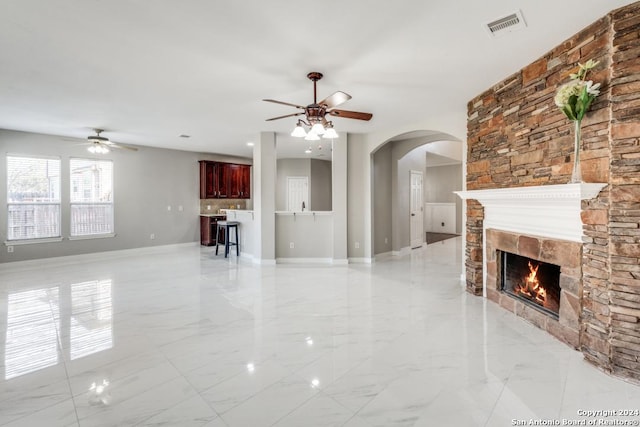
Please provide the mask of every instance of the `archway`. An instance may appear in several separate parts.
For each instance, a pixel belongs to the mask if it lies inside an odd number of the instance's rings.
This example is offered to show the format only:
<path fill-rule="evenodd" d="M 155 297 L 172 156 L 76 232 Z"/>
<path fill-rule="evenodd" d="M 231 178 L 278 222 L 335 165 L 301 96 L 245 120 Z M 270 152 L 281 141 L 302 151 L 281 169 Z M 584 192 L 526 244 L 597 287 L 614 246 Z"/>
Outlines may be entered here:
<path fill-rule="evenodd" d="M 371 215 L 372 233 L 371 240 L 373 257 L 388 254 L 398 255 L 407 252 L 410 248 L 410 230 L 409 223 L 410 213 L 409 176 L 411 170 L 423 171 L 427 175 L 429 160 L 439 169 L 432 168 L 430 176 L 441 182 L 425 181 L 423 201 L 435 201 L 445 193 L 463 188 L 438 189 L 438 186 L 450 186 L 452 182 L 442 182 L 442 178 L 446 166 L 446 174 L 453 174 L 461 187 L 462 180 L 463 143 L 452 135 L 441 132 L 426 130 L 419 130 L 400 134 L 380 144 L 371 154 L 371 192 L 372 210 Z M 454 204 L 454 214 L 457 218 L 456 230 L 460 233 L 462 224 L 462 205 L 452 194 L 446 196 L 448 203 Z"/>

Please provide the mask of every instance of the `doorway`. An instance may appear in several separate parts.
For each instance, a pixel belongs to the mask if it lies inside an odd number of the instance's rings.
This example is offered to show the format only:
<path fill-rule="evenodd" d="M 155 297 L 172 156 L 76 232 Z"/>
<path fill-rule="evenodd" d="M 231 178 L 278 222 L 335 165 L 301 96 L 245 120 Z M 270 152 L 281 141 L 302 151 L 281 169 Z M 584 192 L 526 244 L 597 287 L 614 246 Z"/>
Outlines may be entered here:
<path fill-rule="evenodd" d="M 292 212 L 298 212 L 307 210 L 309 205 L 309 191 L 308 176 L 299 177 L 287 176 L 287 211 Z"/>
<path fill-rule="evenodd" d="M 423 173 L 420 171 L 410 170 L 410 245 L 412 249 L 421 247 L 424 241 L 423 194 Z"/>

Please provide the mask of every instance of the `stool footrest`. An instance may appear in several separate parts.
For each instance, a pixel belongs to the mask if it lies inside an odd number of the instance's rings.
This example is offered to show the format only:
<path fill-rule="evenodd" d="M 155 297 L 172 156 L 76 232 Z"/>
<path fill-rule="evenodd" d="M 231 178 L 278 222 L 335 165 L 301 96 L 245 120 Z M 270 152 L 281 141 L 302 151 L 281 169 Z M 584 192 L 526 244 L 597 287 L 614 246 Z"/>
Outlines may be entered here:
<path fill-rule="evenodd" d="M 221 234 L 222 232 L 224 237 L 225 255 L 225 259 L 228 255 L 230 246 L 236 246 L 236 253 L 239 257 L 239 249 L 238 230 L 239 222 L 235 221 L 217 221 L 216 244 L 216 255 L 218 255 L 218 247 L 220 243 L 221 239 Z M 231 228 L 235 230 L 235 241 L 233 242 L 230 241 L 230 232 Z"/>

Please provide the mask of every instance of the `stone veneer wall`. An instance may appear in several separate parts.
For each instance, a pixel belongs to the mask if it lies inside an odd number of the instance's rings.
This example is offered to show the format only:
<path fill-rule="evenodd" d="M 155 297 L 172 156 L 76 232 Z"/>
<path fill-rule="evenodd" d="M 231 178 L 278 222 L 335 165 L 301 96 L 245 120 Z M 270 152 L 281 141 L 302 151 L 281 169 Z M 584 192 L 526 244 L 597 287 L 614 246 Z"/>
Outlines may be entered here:
<path fill-rule="evenodd" d="M 602 92 L 583 121 L 581 163 L 584 181 L 609 183 L 596 198 L 582 203 L 584 239 L 582 261 L 582 294 L 580 345 L 586 359 L 605 370 L 624 377 L 640 380 L 640 194 L 640 60 L 640 1 L 612 12 L 564 42 L 539 59 L 470 101 L 468 107 L 467 190 L 567 183 L 570 179 L 573 157 L 573 125 L 555 106 L 553 99 L 558 86 L 568 81 L 568 74 L 575 71 L 577 63 L 593 59 L 601 62 L 589 78 L 603 84 Z M 468 292 L 482 294 L 482 231 L 483 209 L 477 201 L 468 201 L 467 208 L 466 282 Z"/>

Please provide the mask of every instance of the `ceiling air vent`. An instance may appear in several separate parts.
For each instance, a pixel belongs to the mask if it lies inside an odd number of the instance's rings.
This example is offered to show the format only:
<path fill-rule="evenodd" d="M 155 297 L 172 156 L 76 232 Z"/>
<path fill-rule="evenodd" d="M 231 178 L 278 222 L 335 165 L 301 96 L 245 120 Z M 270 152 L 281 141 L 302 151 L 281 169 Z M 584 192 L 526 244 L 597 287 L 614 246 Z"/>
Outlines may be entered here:
<path fill-rule="evenodd" d="M 495 20 L 486 24 L 486 27 L 489 33 L 494 37 L 502 36 L 502 35 L 525 28 L 526 24 L 520 11 L 517 11 L 509 15 Z"/>

